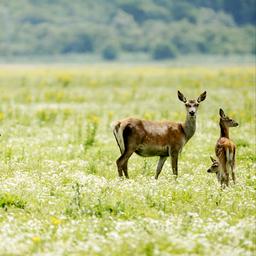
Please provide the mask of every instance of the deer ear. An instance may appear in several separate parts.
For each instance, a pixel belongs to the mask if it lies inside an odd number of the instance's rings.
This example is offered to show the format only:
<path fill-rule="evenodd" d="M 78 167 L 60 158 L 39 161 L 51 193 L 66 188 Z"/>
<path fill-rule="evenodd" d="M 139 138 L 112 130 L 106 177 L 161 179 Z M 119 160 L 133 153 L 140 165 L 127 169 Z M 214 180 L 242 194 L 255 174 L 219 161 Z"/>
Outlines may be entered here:
<path fill-rule="evenodd" d="M 216 161 L 211 155 L 210 158 L 213 163 Z"/>
<path fill-rule="evenodd" d="M 178 96 L 179 100 L 180 100 L 185 103 L 187 102 L 187 101 L 184 95 L 179 91 L 178 92 Z"/>
<path fill-rule="evenodd" d="M 199 104 L 200 102 L 205 100 L 207 93 L 205 90 L 198 98 L 197 101 Z"/>
<path fill-rule="evenodd" d="M 220 107 L 219 112 L 220 117 L 223 117 L 221 118 L 225 117 L 225 113 L 224 112 Z"/>

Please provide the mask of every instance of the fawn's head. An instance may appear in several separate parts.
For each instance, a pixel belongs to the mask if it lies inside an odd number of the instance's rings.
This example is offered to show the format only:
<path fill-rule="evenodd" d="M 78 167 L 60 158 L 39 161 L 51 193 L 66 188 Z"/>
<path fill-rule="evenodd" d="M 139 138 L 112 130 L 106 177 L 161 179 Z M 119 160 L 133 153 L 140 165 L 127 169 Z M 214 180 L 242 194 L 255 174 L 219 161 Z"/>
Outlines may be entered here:
<path fill-rule="evenodd" d="M 212 160 L 212 164 L 211 167 L 206 171 L 209 173 L 216 173 L 216 175 L 219 171 L 219 162 L 212 157 L 210 155 L 211 162 Z"/>
<path fill-rule="evenodd" d="M 220 108 L 219 112 L 220 118 L 220 122 L 224 124 L 227 127 L 234 127 L 238 126 L 238 123 L 234 120 L 225 115 L 224 111 Z"/>
<path fill-rule="evenodd" d="M 197 99 L 198 100 L 187 100 L 183 94 L 179 91 L 178 92 L 178 96 L 179 100 L 180 100 L 185 103 L 187 114 L 192 117 L 197 115 L 196 114 L 196 113 L 199 106 L 200 102 L 204 101 L 206 97 L 206 91 L 201 94 Z"/>

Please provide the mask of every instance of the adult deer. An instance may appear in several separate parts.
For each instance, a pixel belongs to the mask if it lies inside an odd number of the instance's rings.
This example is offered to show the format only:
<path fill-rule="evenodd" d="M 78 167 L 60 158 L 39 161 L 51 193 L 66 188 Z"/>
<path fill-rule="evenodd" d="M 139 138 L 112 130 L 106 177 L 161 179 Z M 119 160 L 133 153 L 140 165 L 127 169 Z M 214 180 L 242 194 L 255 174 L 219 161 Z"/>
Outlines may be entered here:
<path fill-rule="evenodd" d="M 186 110 L 187 114 L 185 123 L 180 123 L 165 121 L 160 122 L 143 120 L 135 118 L 128 118 L 118 121 L 114 125 L 113 132 L 122 155 L 116 161 L 119 176 L 122 177 L 124 173 L 126 178 L 129 178 L 127 165 L 129 159 L 134 152 L 143 157 L 160 156 L 157 167 L 155 177 L 157 179 L 168 156 L 170 156 L 173 173 L 174 175 L 178 175 L 178 156 L 184 146 L 194 134 L 196 129 L 196 115 L 199 103 L 206 99 L 206 91 L 201 94 L 196 100 L 187 100 L 183 94 L 178 90 L 178 99 L 185 103 Z"/>
<path fill-rule="evenodd" d="M 229 135 L 229 127 L 237 127 L 238 123 L 234 120 L 225 115 L 224 111 L 221 108 L 219 111 L 220 118 L 219 122 L 220 128 L 220 137 L 217 141 L 215 148 L 215 155 L 216 153 L 217 160 L 211 157 L 212 162 L 212 166 L 207 170 L 207 172 L 212 173 L 216 173 L 218 180 L 223 188 L 224 185 L 228 186 L 229 184 L 229 175 L 231 172 L 233 182 L 235 183 L 235 171 L 234 173 L 235 163 L 236 145 L 230 140 Z"/>

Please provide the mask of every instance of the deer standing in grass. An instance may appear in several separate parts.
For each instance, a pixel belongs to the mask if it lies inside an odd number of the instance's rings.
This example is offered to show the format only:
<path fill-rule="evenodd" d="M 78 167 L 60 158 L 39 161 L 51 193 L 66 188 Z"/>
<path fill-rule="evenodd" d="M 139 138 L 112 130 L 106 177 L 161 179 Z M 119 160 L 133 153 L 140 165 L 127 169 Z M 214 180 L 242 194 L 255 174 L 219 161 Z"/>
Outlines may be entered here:
<path fill-rule="evenodd" d="M 122 177 L 124 173 L 126 178 L 129 178 L 127 165 L 129 159 L 134 152 L 139 155 L 145 157 L 156 156 L 160 156 L 158 163 L 155 176 L 155 179 L 157 179 L 167 158 L 170 156 L 173 173 L 174 175 L 178 176 L 178 156 L 184 146 L 194 134 L 196 129 L 196 115 L 199 103 L 206 99 L 206 91 L 199 96 L 197 100 L 187 100 L 183 94 L 178 90 L 178 99 L 185 103 L 186 110 L 187 114 L 185 123 L 180 123 L 165 121 L 160 122 L 143 120 L 135 118 L 128 118 L 116 122 L 113 129 L 113 132 L 122 155 L 116 161 L 119 176 Z"/>
<path fill-rule="evenodd" d="M 222 187 L 226 185 L 227 187 L 229 184 L 229 173 L 230 175 L 231 173 L 233 182 L 235 183 L 235 171 L 234 173 L 235 163 L 236 146 L 229 138 L 229 127 L 234 127 L 238 126 L 238 123 L 234 120 L 225 115 L 224 111 L 221 109 L 219 110 L 220 118 L 219 124 L 220 126 L 220 137 L 217 142 L 215 148 L 215 152 L 217 159 L 217 160 L 211 157 L 212 162 L 212 166 L 207 170 L 207 172 L 212 173 L 216 173 L 218 181 L 219 181 Z"/>

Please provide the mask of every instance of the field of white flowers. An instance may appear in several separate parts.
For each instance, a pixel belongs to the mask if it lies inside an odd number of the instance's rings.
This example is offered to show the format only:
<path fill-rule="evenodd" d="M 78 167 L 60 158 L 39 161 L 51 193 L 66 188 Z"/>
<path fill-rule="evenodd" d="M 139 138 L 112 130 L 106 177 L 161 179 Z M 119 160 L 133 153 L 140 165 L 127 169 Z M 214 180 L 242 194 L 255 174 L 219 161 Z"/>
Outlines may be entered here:
<path fill-rule="evenodd" d="M 175 68 L 159 66 L 131 67 L 103 66 L 62 67 L 42 66 L 34 67 L 2 66 L 0 72 L 0 255 L 131 255 L 254 255 L 256 240 L 255 227 L 256 223 L 255 118 L 255 76 L 253 67 L 205 68 Z M 207 90 L 207 97 L 198 110 L 196 134 L 184 148 L 179 163 L 179 176 L 176 181 L 172 174 L 168 160 L 158 180 L 153 179 L 158 158 L 144 158 L 134 155 L 129 162 L 130 180 L 119 179 L 115 162 L 120 153 L 112 134 L 111 123 L 115 120 L 129 116 L 134 116 L 151 120 L 164 120 L 183 121 L 185 117 L 185 108 L 177 97 L 177 90 L 181 90 L 187 98 L 196 98 L 202 91 Z M 239 126 L 230 130 L 231 139 L 237 144 L 237 184 L 221 190 L 215 176 L 206 172 L 211 164 L 209 156 L 214 154 L 214 147 L 219 135 L 218 112 L 221 106 L 228 115 L 238 122 Z"/>

